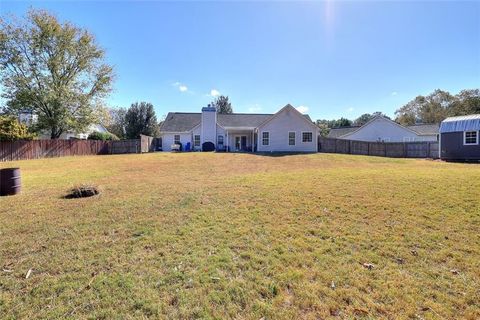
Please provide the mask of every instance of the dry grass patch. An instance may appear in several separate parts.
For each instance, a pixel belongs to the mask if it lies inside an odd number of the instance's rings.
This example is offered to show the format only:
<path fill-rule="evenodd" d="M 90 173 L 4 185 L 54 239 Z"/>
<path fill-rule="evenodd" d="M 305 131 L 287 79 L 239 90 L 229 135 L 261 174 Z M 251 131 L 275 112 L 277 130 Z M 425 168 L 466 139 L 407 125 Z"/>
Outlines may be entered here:
<path fill-rule="evenodd" d="M 8 272 L 0 270 L 0 318 L 215 318 L 282 319 L 355 318 L 428 319 L 479 318 L 480 300 L 480 166 L 426 161 L 318 154 L 274 157 L 243 154 L 181 153 L 47 159 L 3 164 L 21 166 L 24 189 L 21 196 L 0 198 L 0 267 Z M 102 186 L 102 196 L 76 200 L 60 199 L 66 189 L 87 180 Z M 31 269 L 27 280 L 24 275 Z"/>

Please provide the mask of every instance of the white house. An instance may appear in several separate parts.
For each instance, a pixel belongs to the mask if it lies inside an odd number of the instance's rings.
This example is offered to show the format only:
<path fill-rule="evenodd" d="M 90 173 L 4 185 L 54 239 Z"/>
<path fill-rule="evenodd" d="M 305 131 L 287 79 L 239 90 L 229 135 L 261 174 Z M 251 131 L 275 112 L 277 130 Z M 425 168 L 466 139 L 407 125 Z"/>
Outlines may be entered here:
<path fill-rule="evenodd" d="M 205 142 L 211 142 L 217 151 L 264 152 L 317 152 L 318 127 L 311 120 L 309 116 L 302 114 L 289 104 L 274 114 L 250 114 L 244 113 L 218 114 L 215 108 L 210 106 L 203 108 L 201 113 L 169 112 L 160 129 L 160 134 L 162 138 L 162 151 L 172 151 L 172 145 L 181 144 L 184 150 L 202 150 Z"/>
<path fill-rule="evenodd" d="M 72 132 L 66 132 L 62 133 L 59 139 L 87 139 L 89 135 L 94 132 L 107 133 L 109 132 L 103 125 L 99 124 L 92 124 L 83 132 L 78 133 Z M 26 124 L 28 126 L 35 124 L 38 118 L 38 116 L 32 112 L 27 110 L 28 111 L 23 111 L 18 114 L 18 118 L 19 122 Z M 47 131 L 43 133 L 39 134 L 39 139 L 50 139 L 50 135 Z"/>
<path fill-rule="evenodd" d="M 328 137 L 333 138 L 352 140 L 378 142 L 402 142 L 425 141 L 438 141 L 439 125 L 437 124 L 422 124 L 407 126 L 401 125 L 383 116 L 380 115 L 373 118 L 362 126 L 355 127 L 333 128 L 329 133 Z"/>

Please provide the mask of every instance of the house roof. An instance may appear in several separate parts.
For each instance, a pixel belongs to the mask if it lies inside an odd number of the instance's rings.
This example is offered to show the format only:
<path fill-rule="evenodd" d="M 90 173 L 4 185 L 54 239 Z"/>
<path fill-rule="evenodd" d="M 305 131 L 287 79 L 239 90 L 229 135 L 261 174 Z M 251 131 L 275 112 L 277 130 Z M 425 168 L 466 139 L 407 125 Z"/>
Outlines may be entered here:
<path fill-rule="evenodd" d="M 217 120 L 220 125 L 224 127 L 258 127 L 262 123 L 273 116 L 273 114 L 256 114 L 236 113 L 231 114 L 217 114 Z"/>
<path fill-rule="evenodd" d="M 327 137 L 330 138 L 338 138 L 342 136 L 352 132 L 361 127 L 359 126 L 348 126 L 350 127 L 345 127 L 331 128 Z"/>
<path fill-rule="evenodd" d="M 169 132 L 185 132 L 190 130 L 201 122 L 201 113 L 189 113 L 173 112 L 169 112 L 166 117 L 161 126 L 160 131 Z"/>
<path fill-rule="evenodd" d="M 419 124 L 407 126 L 404 126 L 382 116 L 376 116 L 362 126 L 354 126 L 334 128 L 331 129 L 327 137 L 332 138 L 338 138 L 356 131 L 370 123 L 376 118 L 381 117 L 396 124 L 397 125 L 405 128 L 412 131 L 418 135 L 434 135 L 438 134 L 439 130 L 439 124 Z"/>
<path fill-rule="evenodd" d="M 440 133 L 455 132 L 473 130 L 473 131 L 480 130 L 480 114 L 475 114 L 471 115 L 453 117 L 450 117 L 442 121 L 440 128 Z"/>
<path fill-rule="evenodd" d="M 223 127 L 232 128 L 258 127 L 262 123 L 271 118 L 274 114 L 262 114 L 240 113 L 235 113 L 231 114 L 217 114 L 217 123 Z M 170 112 L 167 115 L 160 129 L 163 132 L 186 132 L 191 130 L 201 122 L 201 113 Z M 311 121 L 310 117 L 307 115 L 303 115 L 310 121 Z"/>
<path fill-rule="evenodd" d="M 416 125 L 405 126 L 408 128 L 414 131 L 419 135 L 435 135 L 439 133 L 439 124 L 414 124 Z"/>

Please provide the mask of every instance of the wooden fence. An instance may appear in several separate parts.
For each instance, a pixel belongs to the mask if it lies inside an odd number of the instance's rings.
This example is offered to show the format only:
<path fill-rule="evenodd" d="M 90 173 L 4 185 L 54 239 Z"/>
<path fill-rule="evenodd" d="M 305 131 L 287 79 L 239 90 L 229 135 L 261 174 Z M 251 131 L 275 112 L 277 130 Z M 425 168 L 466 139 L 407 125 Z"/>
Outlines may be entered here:
<path fill-rule="evenodd" d="M 20 141 L 0 141 L 0 161 L 9 161 L 57 157 L 68 156 L 91 155 L 121 154 L 128 153 L 136 153 L 154 151 L 150 146 L 152 137 L 143 136 L 148 138 L 143 140 L 143 145 L 141 139 L 110 141 L 86 140 L 42 140 Z M 144 143 L 150 143 L 144 147 Z"/>
<path fill-rule="evenodd" d="M 376 156 L 405 158 L 438 158 L 438 142 L 431 142 L 427 141 L 423 142 L 371 142 L 320 137 L 318 138 L 318 152 L 352 154 Z"/>

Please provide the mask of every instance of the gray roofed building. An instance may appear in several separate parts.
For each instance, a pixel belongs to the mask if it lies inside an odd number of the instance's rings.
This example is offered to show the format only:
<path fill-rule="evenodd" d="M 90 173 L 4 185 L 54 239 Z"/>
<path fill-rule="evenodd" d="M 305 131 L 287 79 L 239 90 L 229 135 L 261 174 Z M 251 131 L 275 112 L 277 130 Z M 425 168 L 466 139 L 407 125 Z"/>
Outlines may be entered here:
<path fill-rule="evenodd" d="M 264 152 L 316 152 L 318 147 L 317 141 L 318 135 L 318 127 L 313 123 L 308 115 L 304 115 L 288 103 L 275 114 L 238 113 L 224 114 L 217 113 L 216 108 L 210 105 L 203 108 L 201 113 L 169 112 L 160 127 L 161 147 L 163 151 L 177 150 L 181 148 L 185 150 L 221 151 Z"/>
<path fill-rule="evenodd" d="M 225 128 L 255 128 L 273 116 L 273 114 L 259 114 L 237 113 L 230 114 L 218 114 L 217 117 L 218 124 Z M 166 117 L 160 129 L 161 132 L 186 132 L 190 130 L 201 123 L 201 113 L 169 112 Z M 308 115 L 304 115 L 304 117 L 311 121 L 311 119 Z"/>

